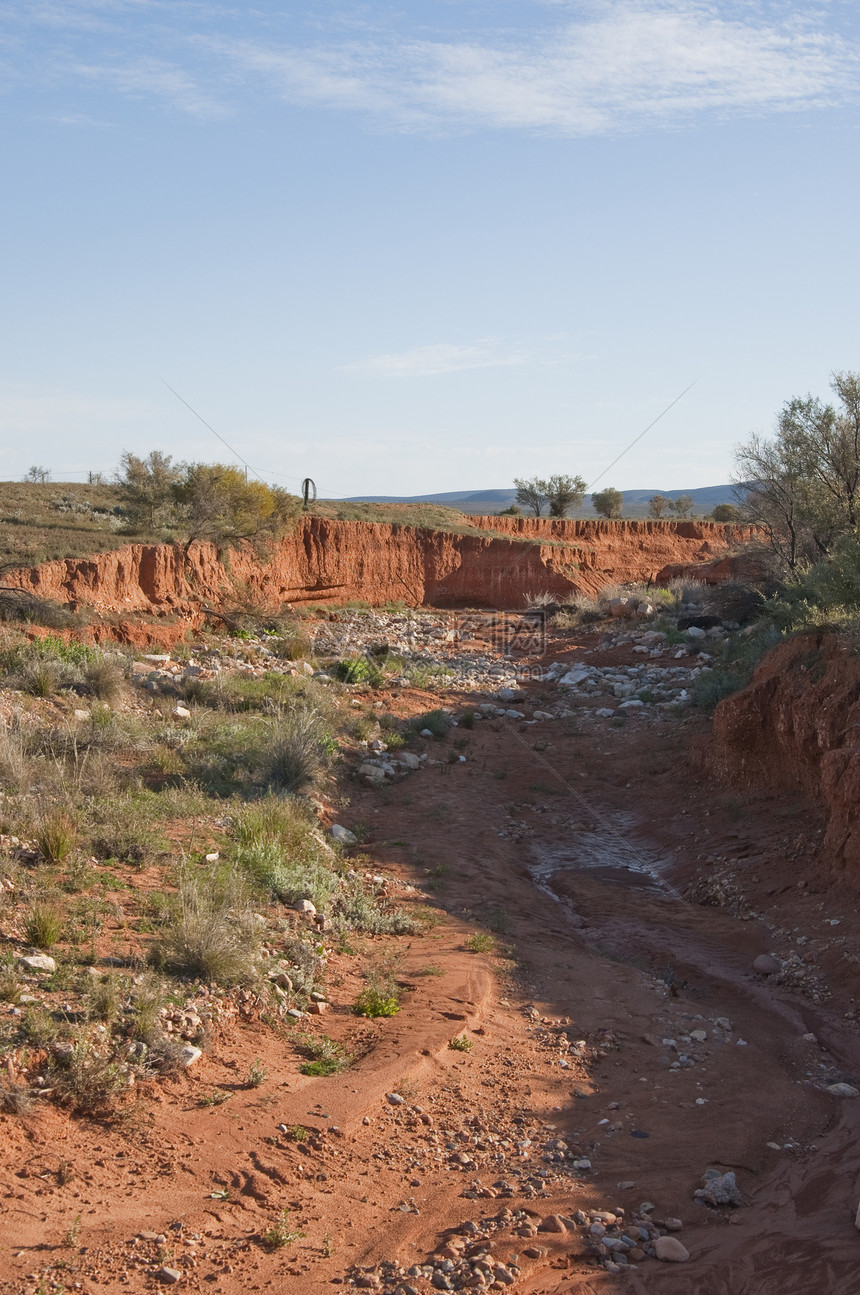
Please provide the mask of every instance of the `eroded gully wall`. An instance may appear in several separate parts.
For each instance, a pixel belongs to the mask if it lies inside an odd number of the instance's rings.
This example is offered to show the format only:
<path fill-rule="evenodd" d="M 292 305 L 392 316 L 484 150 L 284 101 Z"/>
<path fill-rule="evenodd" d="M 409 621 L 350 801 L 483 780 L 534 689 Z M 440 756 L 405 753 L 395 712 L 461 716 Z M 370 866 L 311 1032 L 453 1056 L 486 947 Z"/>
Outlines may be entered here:
<path fill-rule="evenodd" d="M 833 635 L 806 632 L 779 645 L 762 660 L 749 687 L 723 701 L 715 710 L 713 739 L 703 752 L 706 764 L 725 782 L 750 788 L 797 788 L 823 804 L 829 819 L 822 854 L 860 886 L 860 658 Z"/>
<path fill-rule="evenodd" d="M 507 536 L 458 534 L 399 525 L 334 521 L 308 516 L 277 546 L 270 559 L 262 563 L 249 548 L 239 548 L 222 560 L 212 544 L 192 544 L 187 556 L 179 545 L 133 545 L 91 558 L 54 561 L 18 571 L 6 580 L 44 597 L 110 614 L 176 612 L 193 618 L 204 604 L 216 605 L 234 586 L 246 586 L 273 604 L 363 599 L 376 605 L 394 599 L 412 605 L 518 607 L 531 595 L 547 592 L 562 601 L 579 592 L 595 593 L 610 583 L 654 578 L 669 563 L 702 566 L 725 554 L 732 535 L 722 526 L 680 522 L 581 522 L 503 518 L 474 519 L 488 529 L 503 529 Z"/>

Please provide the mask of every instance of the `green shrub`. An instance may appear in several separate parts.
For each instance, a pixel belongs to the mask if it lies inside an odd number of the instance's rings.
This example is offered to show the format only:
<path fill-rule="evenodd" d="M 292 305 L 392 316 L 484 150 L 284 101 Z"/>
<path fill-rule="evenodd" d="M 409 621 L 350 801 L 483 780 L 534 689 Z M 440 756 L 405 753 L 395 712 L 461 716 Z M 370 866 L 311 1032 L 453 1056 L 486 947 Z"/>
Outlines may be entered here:
<path fill-rule="evenodd" d="M 336 665 L 334 672 L 337 678 L 348 684 L 366 683 L 373 687 L 379 687 L 384 681 L 384 675 L 379 666 L 372 662 L 367 657 L 361 656 L 342 660 Z"/>
<path fill-rule="evenodd" d="M 436 739 L 445 738 L 451 727 L 451 718 L 445 710 L 435 709 L 411 719 L 411 727 L 418 733 L 426 729 L 430 731 Z"/>
<path fill-rule="evenodd" d="M 77 844 L 78 836 L 77 824 L 70 814 L 64 811 L 50 811 L 43 816 L 35 831 L 35 841 L 42 855 L 51 863 L 62 863 L 71 853 Z"/>
<path fill-rule="evenodd" d="M 478 932 L 469 937 L 465 942 L 465 947 L 468 951 L 476 953 L 487 953 L 491 952 L 495 949 L 496 943 L 495 938 L 491 934 L 484 932 Z"/>
<path fill-rule="evenodd" d="M 465 1034 L 461 1034 L 452 1038 L 449 1042 L 448 1047 L 452 1050 L 462 1052 L 471 1052 L 473 1047 L 473 1041 L 468 1038 Z"/>
<path fill-rule="evenodd" d="M 329 1076 L 342 1071 L 349 1065 L 351 1058 L 340 1044 L 326 1035 L 313 1035 L 305 1033 L 298 1036 L 298 1042 L 303 1051 L 312 1059 L 300 1066 L 300 1073 L 311 1076 Z"/>
<path fill-rule="evenodd" d="M 52 948 L 62 936 L 63 928 L 63 917 L 55 905 L 37 901 L 23 923 L 25 936 L 30 945 L 45 950 Z"/>
<path fill-rule="evenodd" d="M 373 986 L 369 986 L 359 994 L 354 1004 L 353 1009 L 356 1014 L 370 1018 L 391 1017 L 397 1014 L 400 1009 L 399 999 L 396 993 L 388 993 Z"/>

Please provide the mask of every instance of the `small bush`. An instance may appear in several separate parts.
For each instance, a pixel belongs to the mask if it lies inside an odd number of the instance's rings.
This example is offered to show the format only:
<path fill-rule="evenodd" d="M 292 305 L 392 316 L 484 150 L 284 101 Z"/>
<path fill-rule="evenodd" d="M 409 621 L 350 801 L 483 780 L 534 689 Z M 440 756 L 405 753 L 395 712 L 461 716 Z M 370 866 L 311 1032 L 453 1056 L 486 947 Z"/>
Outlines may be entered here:
<path fill-rule="evenodd" d="M 290 1228 L 289 1217 L 290 1211 L 289 1207 L 284 1207 L 275 1223 L 263 1235 L 264 1242 L 270 1247 L 274 1249 L 282 1248 L 302 1238 L 304 1233 Z"/>
<path fill-rule="evenodd" d="M 297 792 L 316 780 L 329 766 L 336 747 L 322 715 L 313 707 L 296 708 L 287 712 L 276 725 L 263 765 L 263 774 L 268 785 L 283 792 Z"/>
<path fill-rule="evenodd" d="M 122 695 L 125 683 L 125 672 L 120 662 L 115 659 L 100 654 L 85 665 L 83 669 L 84 682 L 92 694 L 102 702 L 113 703 Z"/>
<path fill-rule="evenodd" d="M 376 935 L 391 935 L 412 933 L 417 927 L 413 918 L 403 910 L 386 908 L 368 888 L 361 878 L 344 880 L 338 898 L 338 909 L 343 919 L 349 927 Z"/>
<path fill-rule="evenodd" d="M 181 880 L 179 895 L 165 931 L 153 955 L 179 974 L 223 986 L 252 983 L 256 977 L 259 936 L 257 925 L 240 886 L 230 877 L 219 886 L 186 876 Z"/>
<path fill-rule="evenodd" d="M 35 841 L 42 855 L 50 862 L 55 864 L 62 863 L 69 856 L 76 846 L 78 838 L 77 824 L 70 814 L 63 811 L 54 811 L 44 815 L 35 833 Z"/>
<path fill-rule="evenodd" d="M 125 983 L 112 973 L 109 973 L 94 979 L 86 998 L 86 1006 L 89 1015 L 100 1021 L 111 1022 L 118 1016 L 124 997 L 126 987 Z"/>
<path fill-rule="evenodd" d="M 36 657 L 29 660 L 23 665 L 20 675 L 20 683 L 22 690 L 34 696 L 45 698 L 52 696 L 71 681 L 71 672 L 62 662 L 50 658 Z"/>
<path fill-rule="evenodd" d="M 21 1085 L 14 1083 L 0 1083 L 0 1112 L 16 1115 L 24 1114 L 32 1104 L 32 1100 L 29 1088 L 25 1085 Z"/>
<path fill-rule="evenodd" d="M 93 1114 L 105 1112 L 111 1108 L 117 1095 L 128 1086 L 128 1079 L 113 1056 L 100 1054 L 87 1040 L 80 1040 L 69 1055 L 52 1060 L 49 1075 L 49 1084 L 54 1090 L 56 1099 L 76 1113 L 83 1114 Z"/>
<path fill-rule="evenodd" d="M 51 949 L 61 937 L 63 930 L 63 917 L 54 905 L 37 901 L 25 919 L 24 928 L 25 936 L 29 944 L 43 950 Z"/>
<path fill-rule="evenodd" d="M 435 709 L 414 718 L 411 722 L 412 728 L 419 733 L 425 729 L 430 731 L 436 739 L 445 738 L 451 727 L 451 719 L 447 712 L 441 709 Z"/>
<path fill-rule="evenodd" d="M 351 1059 L 340 1044 L 326 1035 L 318 1035 L 303 1034 L 298 1036 L 300 1047 L 312 1059 L 300 1066 L 300 1073 L 311 1076 L 329 1076 L 342 1071 L 347 1067 Z"/>
<path fill-rule="evenodd" d="M 491 934 L 484 932 L 479 932 L 474 934 L 465 941 L 465 947 L 468 951 L 476 953 L 487 953 L 492 952 L 495 948 L 496 942 L 494 938 Z"/>
<path fill-rule="evenodd" d="M 473 1047 L 473 1041 L 468 1038 L 465 1034 L 461 1034 L 452 1038 L 449 1042 L 448 1047 L 452 1050 L 462 1052 L 471 1052 Z"/>
<path fill-rule="evenodd" d="M 359 994 L 353 1008 L 355 1014 L 370 1018 L 391 1017 L 397 1014 L 400 1009 L 399 997 L 393 993 L 387 994 L 378 988 L 370 986 Z"/>
<path fill-rule="evenodd" d="M 258 1087 L 262 1085 L 268 1077 L 268 1073 L 260 1058 L 256 1058 L 251 1064 L 246 1082 L 247 1087 Z"/>
<path fill-rule="evenodd" d="M 335 667 L 334 672 L 337 678 L 348 684 L 367 683 L 373 686 L 378 686 L 384 680 L 384 676 L 379 667 L 363 656 L 341 660 Z"/>

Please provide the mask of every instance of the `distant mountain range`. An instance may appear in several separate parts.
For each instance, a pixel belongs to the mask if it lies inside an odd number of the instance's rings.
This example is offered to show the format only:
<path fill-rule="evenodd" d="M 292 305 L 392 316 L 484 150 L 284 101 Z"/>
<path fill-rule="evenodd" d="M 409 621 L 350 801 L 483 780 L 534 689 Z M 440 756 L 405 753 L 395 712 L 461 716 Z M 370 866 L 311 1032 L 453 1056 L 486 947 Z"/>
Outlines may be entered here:
<path fill-rule="evenodd" d="M 350 497 L 349 502 L 388 503 L 433 503 L 446 505 L 466 513 L 485 515 L 496 514 L 514 504 L 517 492 L 512 487 L 504 489 L 487 489 L 476 491 L 458 491 L 412 496 L 372 496 Z M 681 489 L 671 490 L 648 489 L 623 491 L 624 505 L 622 514 L 626 517 L 648 516 L 648 500 L 657 493 L 670 498 L 688 495 L 694 500 L 694 513 L 698 515 L 709 513 L 720 503 L 736 503 L 734 488 L 731 484 L 685 490 Z M 587 518 L 597 516 L 589 502 L 570 512 L 572 517 Z"/>

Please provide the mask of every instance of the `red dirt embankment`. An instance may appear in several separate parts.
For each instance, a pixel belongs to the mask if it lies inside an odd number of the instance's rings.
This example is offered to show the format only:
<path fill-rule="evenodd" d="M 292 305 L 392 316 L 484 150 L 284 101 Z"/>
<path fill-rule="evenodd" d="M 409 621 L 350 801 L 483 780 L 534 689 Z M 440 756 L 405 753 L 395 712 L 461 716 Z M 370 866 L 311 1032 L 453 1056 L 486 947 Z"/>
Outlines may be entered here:
<path fill-rule="evenodd" d="M 263 563 L 249 548 L 240 548 L 221 558 L 213 544 L 194 543 L 186 556 L 181 545 L 129 545 L 119 550 L 85 559 L 65 559 L 17 571 L 7 580 L 40 596 L 102 613 L 179 614 L 193 621 L 204 603 L 219 605 L 230 591 L 242 586 L 272 604 L 359 600 L 377 604 L 398 600 L 410 605 L 520 607 L 528 597 L 545 592 L 563 601 L 578 593 L 595 593 L 610 583 L 653 579 L 668 563 L 705 564 L 725 554 L 735 534 L 720 525 L 684 522 L 617 522 L 503 518 L 473 518 L 481 529 L 510 532 L 511 536 L 463 534 L 400 525 L 330 520 L 307 515 Z"/>
<path fill-rule="evenodd" d="M 860 658 L 831 634 L 816 632 L 801 634 L 778 646 L 763 659 L 749 687 L 720 703 L 714 714 L 714 739 L 705 756 L 712 770 L 728 781 L 746 787 L 797 788 L 825 805 L 830 815 L 822 856 L 832 860 L 860 884 L 860 822 L 856 813 L 860 798 Z"/>

